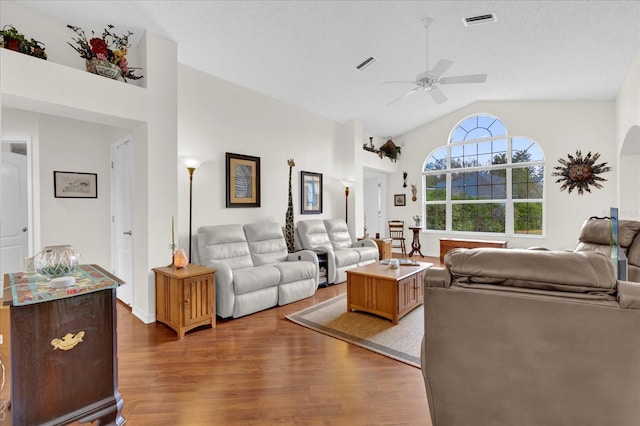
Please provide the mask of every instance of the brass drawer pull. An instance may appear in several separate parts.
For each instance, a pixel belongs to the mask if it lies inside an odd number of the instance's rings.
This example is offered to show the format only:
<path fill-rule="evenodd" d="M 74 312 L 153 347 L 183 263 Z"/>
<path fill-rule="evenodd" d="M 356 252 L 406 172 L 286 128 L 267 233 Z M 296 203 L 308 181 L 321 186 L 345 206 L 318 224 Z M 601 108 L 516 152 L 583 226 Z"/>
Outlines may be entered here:
<path fill-rule="evenodd" d="M 78 343 L 83 342 L 83 338 L 85 335 L 85 331 L 81 331 L 76 334 L 68 333 L 61 338 L 56 338 L 51 340 L 51 344 L 54 348 L 54 350 L 58 349 L 66 351 L 74 348 Z"/>

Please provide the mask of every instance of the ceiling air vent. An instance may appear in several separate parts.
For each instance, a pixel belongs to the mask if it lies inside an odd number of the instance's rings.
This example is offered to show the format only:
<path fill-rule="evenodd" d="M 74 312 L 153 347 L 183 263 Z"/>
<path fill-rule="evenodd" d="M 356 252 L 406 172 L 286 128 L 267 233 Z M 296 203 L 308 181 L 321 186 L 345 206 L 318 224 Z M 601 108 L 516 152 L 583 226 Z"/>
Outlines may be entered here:
<path fill-rule="evenodd" d="M 370 57 L 368 58 L 358 65 L 356 67 L 357 70 L 363 70 L 369 66 L 377 60 L 373 57 Z"/>
<path fill-rule="evenodd" d="M 465 26 L 470 26 L 488 23 L 496 22 L 498 17 L 493 13 L 489 13 L 491 14 L 486 14 L 475 16 L 464 18 L 462 20 Z"/>

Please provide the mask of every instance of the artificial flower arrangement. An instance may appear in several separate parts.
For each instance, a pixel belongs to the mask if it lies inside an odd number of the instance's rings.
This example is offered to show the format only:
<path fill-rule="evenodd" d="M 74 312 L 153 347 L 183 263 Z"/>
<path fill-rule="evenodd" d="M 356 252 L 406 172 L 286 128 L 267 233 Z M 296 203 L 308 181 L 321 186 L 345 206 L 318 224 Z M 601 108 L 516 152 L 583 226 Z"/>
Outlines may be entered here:
<path fill-rule="evenodd" d="M 47 60 L 47 55 L 45 52 L 45 48 L 43 43 L 32 38 L 28 39 L 22 34 L 12 25 L 5 25 L 1 31 L 0 29 L 0 47 L 43 59 Z"/>
<path fill-rule="evenodd" d="M 108 25 L 103 32 L 99 39 L 92 30 L 92 37 L 88 39 L 83 29 L 76 26 L 66 25 L 79 36 L 73 40 L 77 45 L 66 42 L 87 61 L 87 70 L 95 73 L 102 74 L 99 69 L 95 69 L 100 66 L 100 61 L 117 66 L 121 72 L 105 75 L 112 78 L 117 78 L 121 76 L 125 82 L 129 79 L 137 80 L 144 77 L 134 73 L 141 68 L 129 67 L 126 57 L 127 51 L 130 46 L 129 37 L 134 33 L 128 32 L 122 35 L 118 35 L 112 32 L 114 25 Z"/>

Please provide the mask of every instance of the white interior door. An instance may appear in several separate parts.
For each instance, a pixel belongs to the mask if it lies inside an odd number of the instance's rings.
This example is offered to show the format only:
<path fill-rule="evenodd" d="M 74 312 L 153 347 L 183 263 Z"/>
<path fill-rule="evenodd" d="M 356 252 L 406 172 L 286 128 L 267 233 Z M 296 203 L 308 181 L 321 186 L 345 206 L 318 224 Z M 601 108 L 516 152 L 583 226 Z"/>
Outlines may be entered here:
<path fill-rule="evenodd" d="M 367 170 L 364 174 L 364 185 L 363 189 L 364 197 L 364 211 L 366 219 L 367 231 L 372 239 L 377 233 L 382 237 L 387 236 L 386 222 L 385 195 L 385 173 Z"/>
<path fill-rule="evenodd" d="M 4 150 L 0 155 L 1 159 L 1 183 L 0 242 L 0 278 L 6 273 L 17 272 L 23 270 L 23 259 L 28 256 L 30 235 L 28 210 L 29 206 L 28 169 L 27 154 L 20 154 Z"/>
<path fill-rule="evenodd" d="M 126 284 L 120 286 L 117 290 L 117 297 L 124 303 L 130 306 L 133 302 L 133 271 L 132 206 L 132 143 L 128 139 L 111 145 L 111 159 L 112 163 L 111 174 L 111 198 L 112 232 L 112 270 L 115 275 L 124 280 Z"/>

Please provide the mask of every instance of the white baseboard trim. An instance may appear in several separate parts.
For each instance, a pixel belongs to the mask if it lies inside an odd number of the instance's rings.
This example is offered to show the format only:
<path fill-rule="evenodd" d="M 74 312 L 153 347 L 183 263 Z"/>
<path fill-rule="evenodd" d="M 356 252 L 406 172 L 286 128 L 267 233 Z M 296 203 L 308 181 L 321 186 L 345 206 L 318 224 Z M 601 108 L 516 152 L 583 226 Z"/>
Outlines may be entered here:
<path fill-rule="evenodd" d="M 137 308 L 133 307 L 132 309 L 132 313 L 138 318 L 146 324 L 154 323 L 156 321 L 155 314 L 150 314 L 141 310 Z"/>

